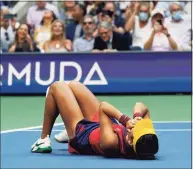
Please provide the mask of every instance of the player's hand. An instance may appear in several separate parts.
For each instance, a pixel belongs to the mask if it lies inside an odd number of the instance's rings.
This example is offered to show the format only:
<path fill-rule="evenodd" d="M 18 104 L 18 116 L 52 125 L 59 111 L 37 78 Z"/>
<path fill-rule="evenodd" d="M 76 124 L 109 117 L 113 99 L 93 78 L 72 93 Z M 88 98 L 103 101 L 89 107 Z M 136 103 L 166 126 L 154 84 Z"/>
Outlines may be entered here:
<path fill-rule="evenodd" d="M 135 125 L 136 123 L 134 119 L 130 119 L 126 124 L 126 128 L 128 129 L 132 129 Z"/>
<path fill-rule="evenodd" d="M 138 102 L 134 105 L 133 112 L 138 112 L 144 114 L 144 115 L 149 111 L 147 107 L 142 103 L 140 102 Z M 143 117 L 144 117 L 144 116 L 143 115 Z"/>
<path fill-rule="evenodd" d="M 134 120 L 135 124 L 143 118 L 141 117 L 135 117 Z"/>

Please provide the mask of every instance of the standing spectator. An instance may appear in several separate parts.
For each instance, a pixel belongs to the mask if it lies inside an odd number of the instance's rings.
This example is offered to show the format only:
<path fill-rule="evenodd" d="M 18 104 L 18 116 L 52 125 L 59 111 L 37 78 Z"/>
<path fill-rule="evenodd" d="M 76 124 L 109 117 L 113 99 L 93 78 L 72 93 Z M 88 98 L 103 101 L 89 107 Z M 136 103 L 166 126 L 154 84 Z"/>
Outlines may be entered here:
<path fill-rule="evenodd" d="M 34 44 L 30 35 L 29 34 L 29 29 L 27 25 L 25 24 L 21 24 L 17 30 L 16 33 L 15 40 L 13 44 L 9 50 L 9 52 L 27 52 L 40 51 L 36 49 L 38 48 L 34 45 Z"/>
<path fill-rule="evenodd" d="M 171 35 L 175 40 L 178 45 L 179 48 L 177 49 L 182 50 L 191 50 L 191 45 L 190 47 L 189 43 L 190 45 L 189 40 L 191 36 L 191 15 L 184 14 L 184 12 L 180 2 L 172 2 L 170 6 L 170 9 L 171 17 L 167 19 L 167 24 L 168 30 L 171 34 Z"/>
<path fill-rule="evenodd" d="M 73 14 L 75 9 L 76 3 L 76 1 L 72 1 L 73 0 L 69 1 L 61 1 L 60 4 L 59 10 L 60 16 L 60 20 L 63 20 L 64 21 L 66 26 L 72 22 L 73 22 Z"/>
<path fill-rule="evenodd" d="M 41 24 L 38 28 L 37 26 L 34 32 L 34 40 L 36 43 L 39 49 L 42 50 L 43 46 L 44 43 L 51 38 L 51 26 L 54 20 L 56 20 L 56 18 L 55 14 L 51 11 L 45 11 L 44 15 L 42 19 Z"/>
<path fill-rule="evenodd" d="M 27 23 L 30 27 L 31 28 L 35 28 L 35 27 L 40 25 L 41 22 L 45 11 L 48 10 L 53 11 L 57 18 L 59 18 L 59 14 L 58 9 L 54 5 L 49 3 L 45 0 L 36 0 L 36 5 L 33 6 L 28 9 L 27 18 Z"/>
<path fill-rule="evenodd" d="M 146 32 L 147 38 L 146 42 L 144 44 L 144 48 L 145 50 L 160 51 L 166 51 L 177 50 L 177 44 L 171 35 L 168 31 L 168 30 L 164 25 L 164 13 L 162 10 L 156 9 L 153 11 L 152 12 L 152 30 L 148 32 Z"/>
<path fill-rule="evenodd" d="M 130 17 L 134 17 L 137 13 L 138 15 L 138 11 L 140 4 L 140 2 L 138 1 L 131 1 L 130 4 L 128 4 L 127 8 L 125 10 L 125 20 L 128 21 Z"/>
<path fill-rule="evenodd" d="M 51 39 L 45 42 L 44 46 L 43 48 L 45 52 L 60 52 L 64 53 L 65 52 L 72 51 L 72 45 L 71 41 L 67 40 L 65 34 L 65 27 L 63 22 L 59 20 L 55 20 L 52 24 L 51 29 Z"/>
<path fill-rule="evenodd" d="M 133 42 L 132 41 L 133 50 L 136 49 L 143 49 L 144 43 L 144 39 L 146 32 L 148 32 L 151 28 L 151 22 L 149 18 L 150 18 L 150 6 L 149 2 L 140 2 L 140 4 L 136 3 L 135 3 L 133 12 L 130 18 L 126 17 L 128 19 L 126 22 L 125 26 L 125 30 L 128 32 L 132 32 Z"/>
<path fill-rule="evenodd" d="M 120 34 L 116 32 L 113 32 L 113 28 L 111 23 L 104 21 L 102 21 L 99 25 L 98 31 L 99 35 L 99 37 L 96 37 L 95 40 L 93 49 L 95 49 L 92 51 L 104 51 L 108 52 L 113 51 L 125 51 L 129 50 L 129 47 L 132 43 L 132 39 L 130 35 L 126 34 Z"/>
<path fill-rule="evenodd" d="M 120 15 L 116 15 L 116 10 L 117 8 L 115 3 L 113 2 L 106 2 L 103 9 L 105 11 L 111 11 L 112 13 L 112 17 L 113 31 L 118 33 L 122 33 L 126 32 L 124 30 L 125 21 Z"/>
<path fill-rule="evenodd" d="M 77 3 L 74 9 L 73 16 L 74 22 L 71 23 L 66 26 L 66 33 L 67 39 L 71 40 L 72 41 L 73 41 L 78 38 L 82 36 L 83 34 L 82 24 L 83 18 L 86 13 L 86 9 L 84 5 Z"/>
<path fill-rule="evenodd" d="M 8 12 L 10 11 L 6 9 L 8 8 L 5 8 L 1 10 L 1 21 L 0 34 L 1 48 L 2 52 L 8 52 L 9 49 L 14 40 L 15 36 L 15 33 L 13 28 L 11 24 L 11 20 L 14 16 Z"/>
<path fill-rule="evenodd" d="M 73 51 L 76 52 L 91 52 L 93 48 L 94 43 L 94 39 L 93 34 L 96 27 L 96 25 L 93 17 L 89 15 L 86 15 L 83 20 L 83 27 L 84 35 L 81 37 L 75 40 L 73 44 Z"/>

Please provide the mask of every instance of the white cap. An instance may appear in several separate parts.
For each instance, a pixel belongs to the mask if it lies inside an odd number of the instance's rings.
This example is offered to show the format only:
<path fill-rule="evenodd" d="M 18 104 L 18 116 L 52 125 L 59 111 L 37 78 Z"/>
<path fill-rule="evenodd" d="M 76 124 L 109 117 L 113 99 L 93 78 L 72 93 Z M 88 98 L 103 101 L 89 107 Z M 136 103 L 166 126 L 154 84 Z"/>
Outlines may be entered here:
<path fill-rule="evenodd" d="M 164 16 L 164 11 L 158 8 L 155 8 L 151 13 L 152 18 L 155 14 L 161 14 L 164 18 L 165 14 Z"/>

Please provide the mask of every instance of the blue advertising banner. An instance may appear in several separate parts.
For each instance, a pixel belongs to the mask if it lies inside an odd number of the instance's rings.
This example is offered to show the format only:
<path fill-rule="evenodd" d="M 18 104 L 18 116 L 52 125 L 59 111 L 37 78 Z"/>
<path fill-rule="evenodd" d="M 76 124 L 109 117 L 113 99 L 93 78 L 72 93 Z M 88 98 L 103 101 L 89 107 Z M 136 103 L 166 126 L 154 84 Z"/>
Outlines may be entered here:
<path fill-rule="evenodd" d="M 1 54 L 0 75 L 1 94 L 24 94 L 22 93 L 31 94 L 35 93 L 38 94 L 45 94 L 47 87 L 55 81 L 64 81 L 68 82 L 72 80 L 80 81 L 95 93 L 137 93 L 172 92 L 191 92 L 191 52 L 157 52 L 153 53 L 147 52 L 142 52 L 138 53 L 95 53 L 87 54 L 83 53 L 79 54 L 72 53 L 68 54 Z"/>

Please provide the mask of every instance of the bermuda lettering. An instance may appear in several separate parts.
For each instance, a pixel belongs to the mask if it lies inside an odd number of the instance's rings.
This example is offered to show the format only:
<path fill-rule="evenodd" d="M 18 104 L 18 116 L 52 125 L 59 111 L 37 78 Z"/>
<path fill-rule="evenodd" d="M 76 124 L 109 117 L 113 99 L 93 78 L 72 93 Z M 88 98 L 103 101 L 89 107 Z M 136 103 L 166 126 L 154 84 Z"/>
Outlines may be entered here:
<path fill-rule="evenodd" d="M 88 71 L 87 75 L 86 73 L 83 77 L 84 65 L 80 65 L 79 63 L 71 61 L 63 61 L 59 62 L 51 61 L 47 63 L 37 62 L 29 62 L 22 66 L 20 64 L 16 64 L 8 63 L 7 65 L 1 64 L 0 65 L 0 75 L 1 79 L 5 79 L 0 81 L 0 86 L 16 86 L 23 85 L 21 86 L 37 85 L 44 86 L 48 86 L 54 82 L 55 81 L 64 81 L 68 83 L 73 80 L 77 81 L 81 81 L 86 85 L 106 85 L 108 84 L 107 80 L 104 75 L 104 74 L 99 65 L 96 61 L 94 64 L 90 64 L 91 68 L 88 69 L 88 64 L 86 71 Z M 95 73 L 100 78 L 96 80 L 93 80 Z M 68 72 L 68 68 L 75 69 L 75 73 L 74 71 Z M 7 85 L 6 83 L 4 80 L 7 80 Z"/>
<path fill-rule="evenodd" d="M 30 82 L 31 78 L 30 80 L 31 70 L 31 63 L 28 63 L 23 70 L 19 73 L 11 63 L 9 63 L 8 66 L 8 86 L 11 86 L 13 83 L 13 74 L 18 80 L 22 79 L 23 76 L 26 76 L 26 80 L 25 83 L 28 87 L 30 84 Z"/>
<path fill-rule="evenodd" d="M 68 83 L 73 80 L 78 81 L 80 81 L 82 76 L 82 70 L 79 64 L 75 62 L 61 62 L 60 65 L 60 74 L 59 81 L 64 81 Z M 65 67 L 66 67 L 69 66 L 74 67 L 77 71 L 77 76 L 73 79 L 72 80 L 68 81 L 64 79 L 65 75 Z"/>
<path fill-rule="evenodd" d="M 4 75 L 3 74 L 3 67 L 0 63 L 0 76 Z M 0 86 L 4 85 L 3 84 L 0 80 Z"/>
<path fill-rule="evenodd" d="M 85 79 L 83 83 L 86 85 L 107 85 L 108 83 L 100 67 L 97 62 L 95 62 L 90 71 Z M 100 80 L 91 80 L 92 76 L 94 75 L 95 71 L 97 72 L 100 78 Z"/>
<path fill-rule="evenodd" d="M 35 67 L 36 67 L 35 72 L 35 80 L 36 80 L 38 84 L 43 85 L 49 85 L 54 81 L 55 73 L 55 62 L 51 62 L 50 65 L 50 71 L 48 71 L 49 73 L 49 79 L 44 81 L 45 80 L 40 79 L 40 70 L 41 64 L 40 62 L 36 62 Z"/>

